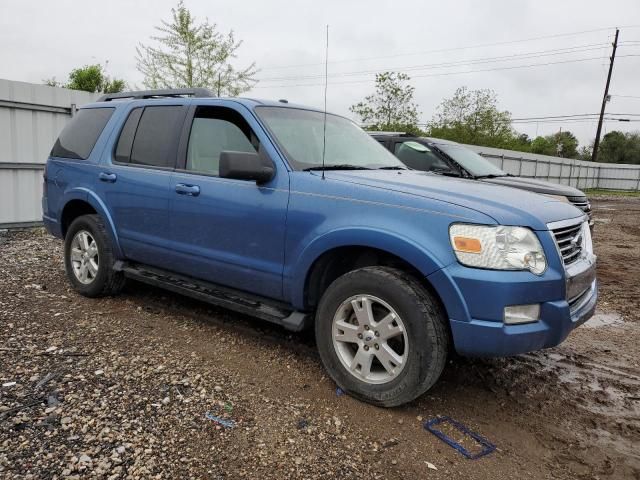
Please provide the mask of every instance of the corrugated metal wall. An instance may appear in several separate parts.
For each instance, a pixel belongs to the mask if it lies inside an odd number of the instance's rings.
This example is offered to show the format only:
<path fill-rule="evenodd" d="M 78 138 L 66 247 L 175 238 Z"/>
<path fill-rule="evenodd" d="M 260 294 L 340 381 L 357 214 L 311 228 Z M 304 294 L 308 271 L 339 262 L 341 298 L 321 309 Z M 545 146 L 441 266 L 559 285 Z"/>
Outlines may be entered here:
<path fill-rule="evenodd" d="M 52 146 L 61 130 L 70 118 L 73 108 L 95 100 L 99 95 L 91 93 L 0 79 L 0 227 L 22 226 L 42 222 L 41 206 L 42 170 Z"/>
<path fill-rule="evenodd" d="M 628 165 L 583 161 L 493 148 L 467 145 L 467 147 L 477 152 L 508 173 L 518 176 L 537 178 L 572 186 L 581 189 L 587 189 L 596 188 L 618 190 L 640 190 L 640 165 Z"/>
<path fill-rule="evenodd" d="M 41 204 L 42 170 L 48 154 L 60 131 L 71 116 L 74 107 L 94 101 L 99 95 L 90 93 L 21 82 L 0 79 L 0 228 L 31 225 L 41 222 Z M 583 188 L 596 188 L 630 190 L 640 190 L 640 166 L 589 162 L 483 147 L 469 146 L 509 173 L 529 177 L 534 177 Z"/>

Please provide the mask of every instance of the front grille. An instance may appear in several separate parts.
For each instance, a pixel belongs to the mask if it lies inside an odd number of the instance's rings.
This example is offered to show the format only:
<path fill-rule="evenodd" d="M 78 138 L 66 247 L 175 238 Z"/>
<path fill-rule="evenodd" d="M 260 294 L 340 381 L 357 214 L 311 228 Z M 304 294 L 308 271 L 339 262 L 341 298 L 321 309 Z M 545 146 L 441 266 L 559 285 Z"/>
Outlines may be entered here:
<path fill-rule="evenodd" d="M 571 196 L 566 198 L 575 206 L 584 212 L 591 218 L 591 206 L 587 198 L 582 196 L 575 197 L 571 197 Z"/>
<path fill-rule="evenodd" d="M 578 260 L 582 249 L 582 222 L 576 224 L 567 226 L 559 227 L 551 230 L 554 236 L 561 255 L 563 259 L 564 265 L 568 265 Z"/>

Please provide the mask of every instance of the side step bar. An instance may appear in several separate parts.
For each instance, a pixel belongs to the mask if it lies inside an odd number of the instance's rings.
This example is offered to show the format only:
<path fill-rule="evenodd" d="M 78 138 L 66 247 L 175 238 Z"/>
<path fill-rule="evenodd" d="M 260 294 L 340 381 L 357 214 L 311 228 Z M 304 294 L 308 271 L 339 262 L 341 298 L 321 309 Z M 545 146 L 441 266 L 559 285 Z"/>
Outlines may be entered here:
<path fill-rule="evenodd" d="M 282 326 L 287 330 L 298 332 L 307 328 L 311 323 L 312 318 L 310 314 L 289 309 L 286 304 L 218 285 L 149 266 L 118 261 L 114 265 L 114 270 L 123 272 L 126 277 L 151 285 L 159 287 L 244 314 L 262 319 Z"/>

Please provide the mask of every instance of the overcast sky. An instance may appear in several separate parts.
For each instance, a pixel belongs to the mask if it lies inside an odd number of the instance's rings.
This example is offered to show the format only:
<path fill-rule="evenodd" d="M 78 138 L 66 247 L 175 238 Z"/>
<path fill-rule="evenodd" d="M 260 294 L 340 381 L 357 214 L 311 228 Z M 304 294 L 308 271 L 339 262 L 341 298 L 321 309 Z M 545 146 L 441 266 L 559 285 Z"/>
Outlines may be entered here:
<path fill-rule="evenodd" d="M 244 43 L 238 52 L 238 67 L 256 61 L 262 81 L 245 96 L 280 99 L 320 107 L 324 104 L 322 80 L 326 23 L 330 25 L 328 109 L 352 117 L 347 108 L 373 91 L 373 74 L 368 72 L 405 69 L 411 75 L 422 123 L 430 120 L 442 98 L 450 97 L 457 87 L 492 88 L 498 95 L 501 108 L 511 111 L 514 118 L 592 113 L 599 113 L 615 26 L 621 27 L 620 43 L 610 91 L 614 96 L 606 111 L 633 115 L 640 121 L 640 0 L 554 0 L 510 0 L 427 2 L 423 0 L 383 1 L 185 0 L 186 5 L 199 19 L 207 18 L 223 31 L 233 30 Z M 69 71 L 79 65 L 108 62 L 108 74 L 125 79 L 130 85 L 141 84 L 142 76 L 136 71 L 135 48 L 138 42 L 147 42 L 162 19 L 168 19 L 177 1 L 71 0 L 0 0 L 0 78 L 39 83 L 52 76 L 64 81 Z M 590 142 L 595 134 L 596 122 L 539 123 L 513 125 L 530 136 L 550 134 L 561 129 L 574 131 L 582 143 Z M 626 123 L 607 121 L 604 129 L 640 130 L 640 122 Z M 553 65 L 511 68 L 544 63 Z"/>

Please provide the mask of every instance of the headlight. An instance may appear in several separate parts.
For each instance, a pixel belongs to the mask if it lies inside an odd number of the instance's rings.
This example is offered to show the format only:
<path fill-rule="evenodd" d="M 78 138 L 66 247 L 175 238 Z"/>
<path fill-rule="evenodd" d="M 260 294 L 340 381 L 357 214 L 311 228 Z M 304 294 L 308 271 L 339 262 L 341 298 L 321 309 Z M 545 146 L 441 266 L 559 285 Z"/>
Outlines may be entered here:
<path fill-rule="evenodd" d="M 453 224 L 450 228 L 450 241 L 459 262 L 467 266 L 481 268 L 503 270 L 528 270 L 537 275 L 544 273 L 547 264 L 543 249 L 535 233 L 530 228 L 507 226 L 488 226 L 464 224 Z"/>

